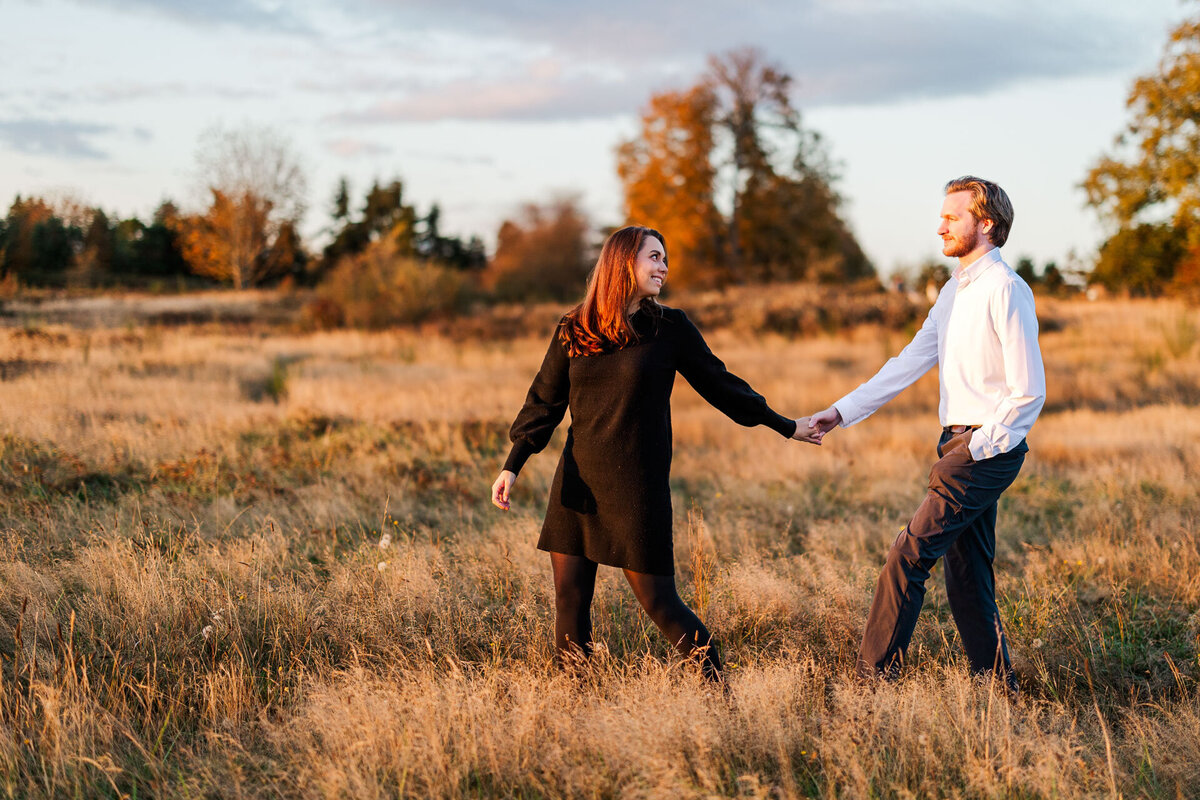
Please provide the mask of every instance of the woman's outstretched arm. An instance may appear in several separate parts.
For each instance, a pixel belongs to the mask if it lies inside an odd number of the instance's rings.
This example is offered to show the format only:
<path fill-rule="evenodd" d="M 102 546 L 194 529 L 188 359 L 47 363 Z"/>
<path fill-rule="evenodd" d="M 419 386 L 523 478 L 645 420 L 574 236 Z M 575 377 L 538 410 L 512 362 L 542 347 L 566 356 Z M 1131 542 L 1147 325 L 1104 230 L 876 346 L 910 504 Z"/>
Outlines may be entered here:
<path fill-rule="evenodd" d="M 763 397 L 752 389 L 744 380 L 729 371 L 718 357 L 714 355 L 698 330 L 682 311 L 677 311 L 679 346 L 678 370 L 701 397 L 739 424 L 746 426 L 766 425 L 785 437 L 792 438 L 797 429 L 796 420 L 787 418 L 774 411 Z"/>

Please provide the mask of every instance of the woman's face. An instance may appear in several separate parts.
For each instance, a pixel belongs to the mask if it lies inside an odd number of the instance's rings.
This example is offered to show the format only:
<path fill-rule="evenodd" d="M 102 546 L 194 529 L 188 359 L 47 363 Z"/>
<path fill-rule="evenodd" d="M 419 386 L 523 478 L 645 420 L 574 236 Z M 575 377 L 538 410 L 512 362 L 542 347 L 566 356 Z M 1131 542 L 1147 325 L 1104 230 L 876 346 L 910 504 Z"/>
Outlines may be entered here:
<path fill-rule="evenodd" d="M 636 303 L 647 297 L 655 297 L 659 295 L 666 280 L 668 270 L 664 244 L 657 238 L 648 234 L 644 239 L 634 264 L 634 273 L 636 288 L 632 302 Z"/>

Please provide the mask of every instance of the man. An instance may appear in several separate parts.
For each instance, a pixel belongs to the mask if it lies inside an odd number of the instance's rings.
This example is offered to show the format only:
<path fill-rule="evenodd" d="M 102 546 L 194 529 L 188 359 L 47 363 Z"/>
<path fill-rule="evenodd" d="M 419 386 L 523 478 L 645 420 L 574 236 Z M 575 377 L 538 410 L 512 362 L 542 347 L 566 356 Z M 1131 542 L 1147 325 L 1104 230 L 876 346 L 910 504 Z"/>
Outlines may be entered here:
<path fill-rule="evenodd" d="M 922 603 L 931 567 L 943 556 L 948 600 L 971 667 L 976 674 L 994 670 L 1016 689 L 995 598 L 993 567 L 997 500 L 1018 475 L 1027 450 L 1026 437 L 1045 401 L 1045 383 L 1032 290 L 999 256 L 1012 225 L 1013 211 L 1007 194 L 995 183 L 967 175 L 947 183 L 939 228 L 944 254 L 959 261 L 915 338 L 866 382 L 809 420 L 816 439 L 838 425 L 845 427 L 864 420 L 937 364 L 939 368 L 941 436 L 925 499 L 892 546 L 879 579 L 858 656 L 859 675 L 893 677 L 903 663 Z"/>

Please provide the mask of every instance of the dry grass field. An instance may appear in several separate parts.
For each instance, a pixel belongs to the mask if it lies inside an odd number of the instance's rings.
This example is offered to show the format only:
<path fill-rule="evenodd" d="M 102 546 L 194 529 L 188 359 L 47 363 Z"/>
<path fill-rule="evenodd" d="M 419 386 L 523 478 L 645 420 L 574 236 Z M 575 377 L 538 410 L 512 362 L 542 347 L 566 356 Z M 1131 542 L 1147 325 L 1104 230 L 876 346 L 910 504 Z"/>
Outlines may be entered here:
<path fill-rule="evenodd" d="M 543 333 L 469 340 L 432 331 L 306 333 L 247 323 L 87 326 L 27 322 L 0 329 L 0 797 L 590 797 L 1200 797 L 1200 313 L 1170 303 L 1058 303 L 1040 300 L 1050 396 L 1021 476 L 1002 502 L 997 562 L 999 599 L 1024 690 L 1015 700 L 967 674 L 937 570 L 902 680 L 871 690 L 852 681 L 853 657 L 882 556 L 920 497 L 937 438 L 936 379 L 932 373 L 865 424 L 832 433 L 820 449 L 734 425 L 678 381 L 674 400 L 676 551 L 681 590 L 723 643 L 729 690 L 714 690 L 671 654 L 614 570 L 603 570 L 594 608 L 598 656 L 577 676 L 554 668 L 550 638 L 552 595 L 548 559 L 533 547 L 563 432 L 524 470 L 508 515 L 490 507 L 487 492 L 507 450 L 507 430 L 546 347 Z M 839 332 L 753 334 L 751 325 L 705 328 L 712 348 L 786 414 L 816 411 L 866 377 L 908 339 L 902 327 L 864 324 Z"/>

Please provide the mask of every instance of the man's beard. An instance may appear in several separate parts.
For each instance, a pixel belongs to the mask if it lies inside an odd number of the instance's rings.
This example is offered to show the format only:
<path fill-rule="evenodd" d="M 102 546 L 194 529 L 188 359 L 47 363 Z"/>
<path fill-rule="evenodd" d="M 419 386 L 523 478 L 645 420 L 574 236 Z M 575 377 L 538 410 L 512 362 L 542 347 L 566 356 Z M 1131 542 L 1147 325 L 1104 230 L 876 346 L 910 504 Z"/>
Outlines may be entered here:
<path fill-rule="evenodd" d="M 948 257 L 960 258 L 969 254 L 975 249 L 979 242 L 980 235 L 978 231 L 974 231 L 969 240 L 954 238 L 949 242 L 944 244 L 943 254 Z"/>

